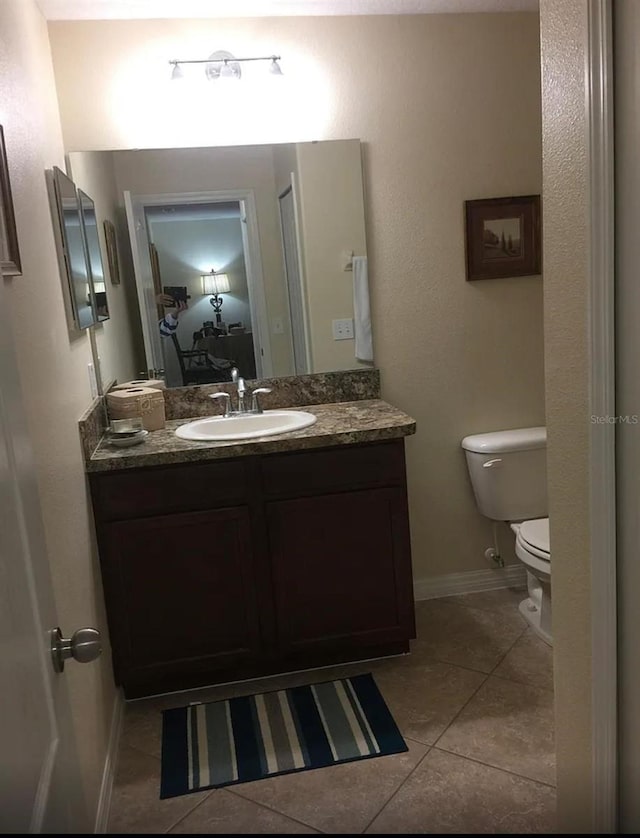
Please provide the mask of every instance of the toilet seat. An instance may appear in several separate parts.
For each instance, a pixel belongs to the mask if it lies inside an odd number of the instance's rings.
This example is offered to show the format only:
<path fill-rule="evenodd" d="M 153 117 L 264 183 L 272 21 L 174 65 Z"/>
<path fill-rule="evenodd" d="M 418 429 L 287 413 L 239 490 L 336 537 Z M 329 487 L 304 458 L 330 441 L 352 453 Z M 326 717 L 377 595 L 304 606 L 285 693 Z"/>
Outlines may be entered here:
<path fill-rule="evenodd" d="M 549 517 L 524 521 L 520 526 L 519 531 L 522 539 L 528 544 L 547 555 L 550 555 L 550 546 Z"/>
<path fill-rule="evenodd" d="M 551 558 L 550 551 L 549 522 L 548 518 L 528 520 L 519 525 L 516 537 L 516 546 L 529 555 L 543 562 L 550 564 Z"/>

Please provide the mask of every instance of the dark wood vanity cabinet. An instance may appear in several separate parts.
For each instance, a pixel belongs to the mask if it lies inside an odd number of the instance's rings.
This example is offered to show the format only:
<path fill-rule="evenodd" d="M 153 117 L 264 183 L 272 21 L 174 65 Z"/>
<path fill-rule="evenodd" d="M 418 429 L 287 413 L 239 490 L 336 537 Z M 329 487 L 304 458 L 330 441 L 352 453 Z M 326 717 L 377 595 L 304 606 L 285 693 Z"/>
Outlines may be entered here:
<path fill-rule="evenodd" d="M 128 698 L 406 651 L 415 634 L 403 439 L 385 442 L 130 470 L 91 473 L 90 480 L 116 677 Z"/>

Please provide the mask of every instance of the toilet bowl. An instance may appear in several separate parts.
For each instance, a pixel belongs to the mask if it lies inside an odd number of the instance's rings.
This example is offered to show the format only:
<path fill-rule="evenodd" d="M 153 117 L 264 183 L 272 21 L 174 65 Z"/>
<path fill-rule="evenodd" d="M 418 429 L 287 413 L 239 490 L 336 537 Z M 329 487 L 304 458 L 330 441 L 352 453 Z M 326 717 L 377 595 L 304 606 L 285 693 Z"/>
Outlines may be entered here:
<path fill-rule="evenodd" d="M 528 597 L 520 603 L 519 610 L 535 632 L 548 644 L 552 646 L 551 613 L 551 563 L 549 529 L 549 518 L 541 518 L 510 524 L 516 536 L 515 550 L 517 557 L 526 565 Z"/>

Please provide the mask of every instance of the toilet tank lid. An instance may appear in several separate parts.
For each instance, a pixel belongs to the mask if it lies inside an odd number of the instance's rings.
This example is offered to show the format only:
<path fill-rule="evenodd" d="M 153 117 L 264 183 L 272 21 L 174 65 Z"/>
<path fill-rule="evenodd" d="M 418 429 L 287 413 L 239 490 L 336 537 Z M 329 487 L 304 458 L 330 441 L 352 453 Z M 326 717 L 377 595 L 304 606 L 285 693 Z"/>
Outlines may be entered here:
<path fill-rule="evenodd" d="M 463 449 L 477 453 L 490 454 L 524 450 L 532 450 L 546 447 L 546 427 L 540 427 L 524 428 L 483 433 L 468 436 L 463 439 L 461 444 Z"/>

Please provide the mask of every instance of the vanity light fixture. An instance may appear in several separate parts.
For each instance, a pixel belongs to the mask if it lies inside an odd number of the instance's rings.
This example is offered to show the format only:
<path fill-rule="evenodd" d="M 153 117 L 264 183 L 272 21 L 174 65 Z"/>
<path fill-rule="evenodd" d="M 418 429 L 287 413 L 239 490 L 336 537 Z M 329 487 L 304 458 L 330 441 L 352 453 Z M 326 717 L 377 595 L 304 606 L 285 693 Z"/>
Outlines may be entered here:
<path fill-rule="evenodd" d="M 201 275 L 203 291 L 203 295 L 211 295 L 210 303 L 215 311 L 217 323 L 221 323 L 221 310 L 224 299 L 219 295 L 230 292 L 230 284 L 228 275 L 225 273 L 216 273 L 213 268 L 209 273 Z"/>
<path fill-rule="evenodd" d="M 171 74 L 171 80 L 183 79 L 184 75 L 182 66 L 190 64 L 205 64 L 205 76 L 210 80 L 219 79 L 240 79 L 242 74 L 240 62 L 259 61 L 269 61 L 269 72 L 274 75 L 279 76 L 283 75 L 282 69 L 279 63 L 281 56 L 277 55 L 237 58 L 227 51 L 220 50 L 213 53 L 207 59 L 174 59 L 168 62 L 173 68 Z"/>

